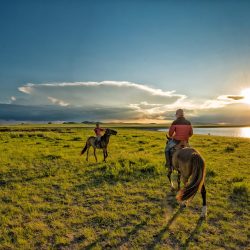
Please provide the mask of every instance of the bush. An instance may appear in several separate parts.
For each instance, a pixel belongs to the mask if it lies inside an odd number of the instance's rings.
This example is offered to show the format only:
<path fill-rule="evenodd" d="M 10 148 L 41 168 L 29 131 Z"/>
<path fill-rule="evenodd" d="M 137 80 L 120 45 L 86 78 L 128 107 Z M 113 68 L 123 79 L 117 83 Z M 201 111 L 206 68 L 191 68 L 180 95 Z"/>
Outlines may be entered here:
<path fill-rule="evenodd" d="M 211 178 L 215 177 L 217 175 L 214 170 L 208 169 L 207 169 L 206 173 L 206 177 Z"/>
<path fill-rule="evenodd" d="M 237 176 L 235 177 L 234 177 L 230 180 L 234 183 L 235 182 L 242 182 L 244 179 L 244 177 Z"/>
<path fill-rule="evenodd" d="M 223 150 L 228 153 L 236 151 L 235 150 L 235 148 L 231 146 L 228 146 Z"/>
<path fill-rule="evenodd" d="M 246 184 L 242 183 L 243 182 L 238 182 L 233 184 L 232 192 L 230 196 L 231 200 L 241 206 L 245 206 L 245 204 L 249 202 L 249 190 Z"/>
<path fill-rule="evenodd" d="M 55 160 L 63 158 L 59 155 L 55 155 L 49 154 L 51 155 L 46 155 L 45 158 L 49 160 Z"/>
<path fill-rule="evenodd" d="M 143 166 L 140 170 L 141 173 L 146 174 L 156 174 L 157 172 L 157 170 L 155 166 L 151 164 L 146 164 L 148 165 Z"/>
<path fill-rule="evenodd" d="M 83 139 L 80 137 L 75 137 L 71 140 L 74 141 L 81 141 Z"/>
<path fill-rule="evenodd" d="M 248 197 L 248 189 L 246 185 L 241 183 L 240 184 L 238 183 L 234 185 L 233 190 L 233 196 L 242 197 Z"/>

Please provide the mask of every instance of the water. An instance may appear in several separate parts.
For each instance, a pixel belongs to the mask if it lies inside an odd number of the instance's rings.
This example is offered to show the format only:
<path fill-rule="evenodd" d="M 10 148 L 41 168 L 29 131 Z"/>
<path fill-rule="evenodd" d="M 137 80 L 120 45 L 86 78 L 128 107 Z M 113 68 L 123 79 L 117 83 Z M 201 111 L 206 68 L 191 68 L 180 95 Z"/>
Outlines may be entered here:
<path fill-rule="evenodd" d="M 230 127 L 228 128 L 222 127 L 218 128 L 193 128 L 194 132 L 194 134 L 213 135 L 220 136 L 237 137 L 241 137 L 250 138 L 250 127 Z M 159 131 L 163 131 L 165 132 L 169 130 L 165 129 L 159 129 Z"/>

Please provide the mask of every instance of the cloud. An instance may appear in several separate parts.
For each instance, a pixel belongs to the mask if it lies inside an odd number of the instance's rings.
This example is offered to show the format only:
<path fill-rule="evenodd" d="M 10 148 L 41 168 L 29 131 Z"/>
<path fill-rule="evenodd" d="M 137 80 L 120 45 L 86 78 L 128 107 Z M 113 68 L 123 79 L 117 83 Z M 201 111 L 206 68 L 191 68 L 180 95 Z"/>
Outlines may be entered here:
<path fill-rule="evenodd" d="M 32 89 L 42 87 L 94 87 L 107 86 L 125 88 L 127 87 L 130 88 L 138 89 L 149 93 L 153 95 L 162 96 L 166 96 L 168 97 L 173 96 L 174 91 L 164 91 L 160 89 L 157 89 L 144 85 L 131 82 L 123 81 L 104 81 L 100 82 L 72 82 L 52 83 L 47 83 L 37 84 L 29 83 L 24 86 L 19 88 L 20 91 L 29 94 L 31 93 Z M 182 97 L 185 95 L 174 95 L 177 96 Z"/>
<path fill-rule="evenodd" d="M 69 106 L 70 104 L 65 102 L 62 100 L 57 99 L 49 96 L 48 99 L 49 100 L 54 104 L 58 104 L 57 105 L 65 107 L 65 106 Z"/>
<path fill-rule="evenodd" d="M 227 96 L 227 98 L 235 100 L 240 100 L 244 99 L 244 96 Z"/>
<path fill-rule="evenodd" d="M 125 120 L 127 117 L 135 120 L 141 118 L 133 109 L 127 108 L 121 108 L 117 107 L 112 108 L 102 107 L 83 108 L 75 107 L 65 107 L 52 105 L 42 106 L 25 105 L 5 104 L 0 104 L 0 108 L 1 120 L 5 120 L 26 121 L 73 121 L 96 120 L 103 120 L 107 121 L 114 120 Z"/>
<path fill-rule="evenodd" d="M 189 118 L 195 120 L 200 118 L 213 120 L 213 115 L 217 112 L 221 112 L 221 116 L 216 116 L 217 118 L 224 117 L 226 118 L 222 112 L 229 107 L 233 107 L 238 104 L 242 104 L 244 98 L 242 95 L 228 94 L 222 95 L 206 100 L 199 100 L 189 98 L 184 94 L 176 93 L 175 89 L 167 91 L 141 84 L 124 81 L 103 81 L 101 82 L 81 82 L 39 83 L 41 84 L 28 83 L 20 87 L 19 90 L 22 94 L 17 97 L 11 98 L 11 102 L 12 106 L 8 106 L 10 113 L 8 114 L 0 110 L 0 116 L 4 113 L 4 117 L 10 119 L 25 120 L 25 119 L 39 121 L 46 120 L 69 120 L 78 121 L 87 120 L 120 121 L 143 121 L 148 122 L 174 120 L 175 109 L 183 108 Z M 14 106 L 18 110 L 27 110 L 31 107 L 29 115 L 22 111 L 21 113 L 14 112 Z M 228 112 L 227 117 L 233 114 Z"/>
<path fill-rule="evenodd" d="M 32 92 L 32 88 L 33 84 L 28 84 L 24 86 L 18 88 L 19 90 L 20 91 L 27 94 L 31 94 Z"/>
<path fill-rule="evenodd" d="M 216 99 L 206 100 L 200 107 L 200 109 L 215 109 L 222 108 L 228 105 L 233 104 L 242 103 L 241 100 L 245 97 L 234 95 L 220 95 L 222 96 L 218 96 Z"/>
<path fill-rule="evenodd" d="M 110 106 L 121 105 L 125 106 L 133 103 L 137 104 L 143 102 L 162 104 L 172 103 L 180 99 L 186 98 L 185 95 L 175 93 L 175 91 L 163 91 L 163 90 L 136 83 L 121 81 L 123 82 L 115 81 L 104 81 L 102 82 L 76 82 L 72 83 L 68 82 L 58 83 L 49 83 L 35 84 L 29 83 L 19 88 L 19 91 L 26 94 L 26 100 L 30 100 L 31 104 L 46 104 L 46 100 L 51 96 L 56 99 L 61 100 L 66 103 L 69 103 L 74 106 L 81 106 L 86 105 L 91 106 L 92 104 L 99 105 L 104 105 Z"/>

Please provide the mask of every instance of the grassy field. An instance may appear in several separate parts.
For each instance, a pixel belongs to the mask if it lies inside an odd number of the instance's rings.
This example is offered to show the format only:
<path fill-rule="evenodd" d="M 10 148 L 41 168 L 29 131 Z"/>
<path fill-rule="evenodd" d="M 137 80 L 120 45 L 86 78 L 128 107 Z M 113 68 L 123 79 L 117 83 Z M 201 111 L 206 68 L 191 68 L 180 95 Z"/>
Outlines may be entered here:
<path fill-rule="evenodd" d="M 249 200 L 250 186 L 250 139 L 203 136 L 193 136 L 191 143 L 203 156 L 206 162 L 207 170 L 206 182 L 208 206 L 208 216 L 206 220 L 200 220 L 201 204 L 201 197 L 199 193 L 187 208 L 181 210 L 175 199 L 176 194 L 170 191 L 170 186 L 166 178 L 164 163 L 165 134 L 161 132 L 147 131 L 137 129 L 119 128 L 118 135 L 111 138 L 107 163 L 103 163 L 101 150 L 98 154 L 99 163 L 95 163 L 92 153 L 88 163 L 79 155 L 87 137 L 94 134 L 91 128 L 78 128 L 63 126 L 51 129 L 51 125 L 36 127 L 22 125 L 0 130 L 0 249 L 191 249 L 249 249 L 250 239 L 250 204 Z"/>

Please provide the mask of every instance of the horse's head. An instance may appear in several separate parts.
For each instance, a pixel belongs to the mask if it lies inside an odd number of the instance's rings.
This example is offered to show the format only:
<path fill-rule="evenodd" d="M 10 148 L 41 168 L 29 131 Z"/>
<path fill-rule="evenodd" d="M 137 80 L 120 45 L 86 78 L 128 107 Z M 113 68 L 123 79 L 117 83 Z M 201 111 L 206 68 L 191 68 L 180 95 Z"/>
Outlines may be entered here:
<path fill-rule="evenodd" d="M 105 132 L 106 135 L 116 135 L 117 133 L 117 131 L 107 128 Z"/>

